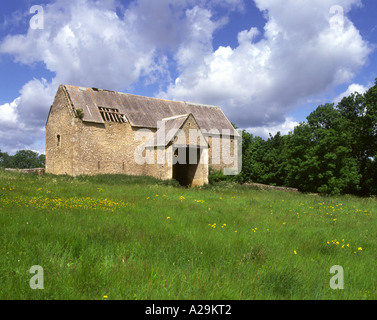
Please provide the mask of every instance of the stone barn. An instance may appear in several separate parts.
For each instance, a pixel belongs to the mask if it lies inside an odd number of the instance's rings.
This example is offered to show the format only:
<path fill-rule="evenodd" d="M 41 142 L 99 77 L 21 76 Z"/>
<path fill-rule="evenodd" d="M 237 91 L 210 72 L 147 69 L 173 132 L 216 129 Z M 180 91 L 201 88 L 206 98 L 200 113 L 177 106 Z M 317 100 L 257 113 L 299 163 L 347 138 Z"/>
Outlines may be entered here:
<path fill-rule="evenodd" d="M 105 174 L 146 175 L 161 179 L 176 179 L 184 186 L 199 186 L 208 183 L 209 166 L 216 170 L 224 170 L 224 174 L 237 174 L 240 170 L 240 136 L 219 107 L 145 97 L 94 88 L 87 88 L 65 85 L 61 85 L 58 89 L 55 99 L 51 107 L 46 125 L 46 173 L 69 176 Z"/>

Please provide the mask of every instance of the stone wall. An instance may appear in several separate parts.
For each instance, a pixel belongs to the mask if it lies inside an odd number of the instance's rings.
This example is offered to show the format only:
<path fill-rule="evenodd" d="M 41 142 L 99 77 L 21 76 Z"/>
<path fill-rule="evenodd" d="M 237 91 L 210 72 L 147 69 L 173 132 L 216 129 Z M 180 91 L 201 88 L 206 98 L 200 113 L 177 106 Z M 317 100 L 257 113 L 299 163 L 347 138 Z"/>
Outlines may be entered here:
<path fill-rule="evenodd" d="M 39 177 L 45 173 L 45 168 L 41 168 L 23 169 L 18 169 L 6 168 L 5 171 L 12 172 L 22 173 L 24 174 L 37 173 Z"/>
<path fill-rule="evenodd" d="M 46 126 L 46 173 L 50 173 L 60 175 L 66 174 L 73 175 L 73 150 L 76 124 L 77 120 L 74 117 L 73 111 L 69 108 L 67 99 L 61 86 L 60 87 L 55 98 L 54 105 L 51 109 Z"/>
<path fill-rule="evenodd" d="M 233 137 L 222 137 L 219 135 L 213 135 L 211 136 L 206 136 L 210 147 L 208 151 L 209 163 L 210 167 L 217 171 L 227 169 L 234 168 L 238 168 L 238 145 L 237 140 Z"/>
<path fill-rule="evenodd" d="M 105 124 L 88 123 L 76 118 L 63 89 L 60 87 L 58 91 L 46 125 L 46 172 L 59 175 L 66 174 L 74 176 L 83 175 L 108 174 L 146 175 L 161 179 L 173 179 L 173 167 L 171 162 L 174 152 L 173 146 L 161 151 L 153 150 L 143 150 L 143 142 L 153 137 L 157 129 L 146 129 L 134 128 L 128 123 L 105 122 Z M 233 139 L 229 139 L 230 155 L 225 159 L 222 150 L 222 138 L 216 136 L 207 138 L 210 148 L 204 148 L 201 144 L 201 161 L 195 171 L 192 186 L 201 185 L 208 183 L 208 164 L 218 170 L 228 167 L 234 167 L 234 150 Z M 189 117 L 183 128 L 183 132 L 189 137 L 188 129 L 199 129 L 194 118 Z M 220 154 L 219 163 L 212 163 L 211 158 L 213 153 Z M 137 162 L 135 158 L 135 154 L 140 155 Z"/>

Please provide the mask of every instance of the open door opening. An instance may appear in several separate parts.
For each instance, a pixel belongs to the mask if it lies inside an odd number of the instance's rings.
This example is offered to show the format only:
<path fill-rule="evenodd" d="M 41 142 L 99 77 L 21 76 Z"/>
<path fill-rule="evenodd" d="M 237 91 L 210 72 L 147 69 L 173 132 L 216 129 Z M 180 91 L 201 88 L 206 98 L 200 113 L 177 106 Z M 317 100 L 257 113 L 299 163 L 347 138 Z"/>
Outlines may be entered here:
<path fill-rule="evenodd" d="M 193 182 L 198 169 L 201 156 L 201 148 L 176 148 L 174 155 L 175 160 L 173 166 L 173 179 L 177 180 L 182 186 L 192 186 Z"/>

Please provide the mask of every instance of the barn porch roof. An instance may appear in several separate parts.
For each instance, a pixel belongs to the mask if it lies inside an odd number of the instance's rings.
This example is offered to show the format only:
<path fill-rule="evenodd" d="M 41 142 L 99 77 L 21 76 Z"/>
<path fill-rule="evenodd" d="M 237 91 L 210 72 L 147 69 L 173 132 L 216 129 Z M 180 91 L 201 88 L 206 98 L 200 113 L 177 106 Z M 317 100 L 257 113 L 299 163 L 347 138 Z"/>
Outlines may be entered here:
<path fill-rule="evenodd" d="M 199 129 L 194 129 L 195 136 L 192 137 L 194 141 L 190 142 L 189 140 L 190 136 L 186 137 L 181 136 L 182 130 L 188 120 L 189 119 L 193 119 L 189 122 L 193 121 L 197 122 L 195 118 L 192 114 L 188 114 L 184 115 L 181 115 L 161 120 L 161 126 L 153 136 L 153 137 L 146 141 L 145 146 L 146 148 L 165 147 L 172 143 L 176 145 L 180 143 L 186 147 L 205 148 L 209 148 L 208 142 Z M 175 138 L 178 138 L 178 142 L 174 142 Z M 185 141 L 180 141 L 183 137 Z M 199 139 L 199 145 L 198 142 L 198 137 Z"/>

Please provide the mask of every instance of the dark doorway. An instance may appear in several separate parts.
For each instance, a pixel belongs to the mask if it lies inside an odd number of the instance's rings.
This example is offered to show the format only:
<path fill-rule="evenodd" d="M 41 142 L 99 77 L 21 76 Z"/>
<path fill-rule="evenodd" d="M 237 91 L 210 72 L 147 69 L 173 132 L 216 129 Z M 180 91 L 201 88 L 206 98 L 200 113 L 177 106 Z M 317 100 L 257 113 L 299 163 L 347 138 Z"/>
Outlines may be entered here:
<path fill-rule="evenodd" d="M 201 150 L 198 148 L 176 148 L 174 153 L 173 172 L 173 179 L 177 180 L 182 186 L 191 186 L 193 182 L 199 163 L 201 154 Z"/>

